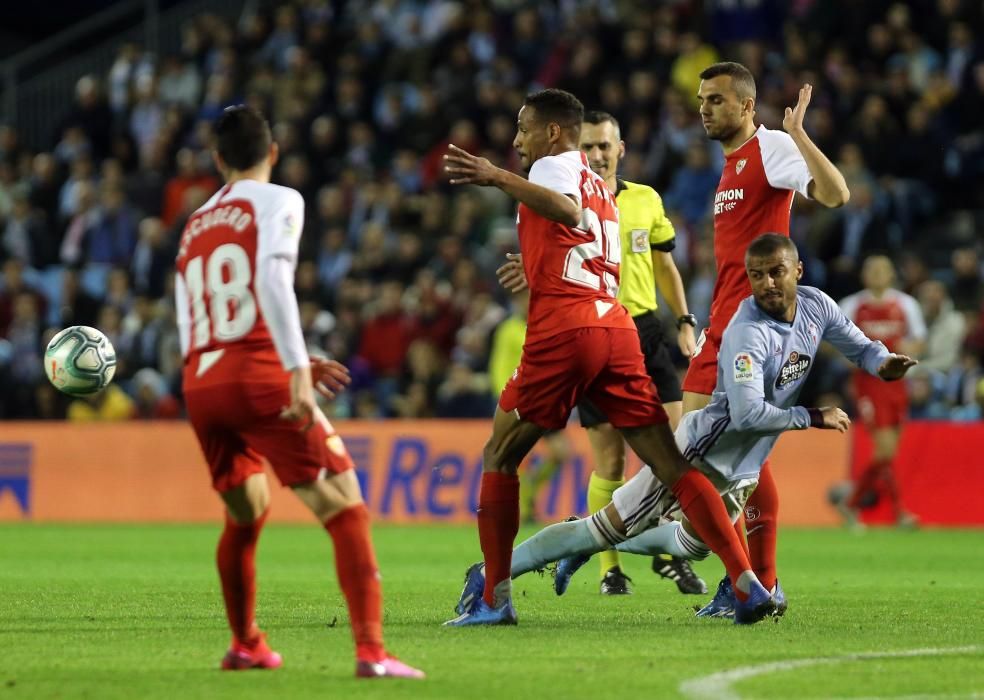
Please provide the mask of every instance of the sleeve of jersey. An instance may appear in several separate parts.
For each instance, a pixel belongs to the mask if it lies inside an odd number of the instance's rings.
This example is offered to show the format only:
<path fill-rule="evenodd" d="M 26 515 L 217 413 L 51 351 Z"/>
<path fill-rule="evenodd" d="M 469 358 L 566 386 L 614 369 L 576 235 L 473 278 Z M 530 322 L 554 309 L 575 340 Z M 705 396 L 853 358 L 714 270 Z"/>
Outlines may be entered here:
<path fill-rule="evenodd" d="M 675 231 L 672 223 L 667 216 L 660 195 L 653 190 L 652 204 L 653 208 L 653 222 L 650 231 L 650 245 L 651 249 L 663 252 L 670 252 L 676 247 L 675 238 Z"/>
<path fill-rule="evenodd" d="M 536 184 L 556 192 L 574 197 L 578 204 L 581 205 L 580 178 L 579 171 L 571 164 L 559 157 L 545 157 L 536 161 L 530 169 L 528 178 L 529 182 Z"/>
<path fill-rule="evenodd" d="M 789 430 L 810 428 L 810 415 L 805 407 L 799 406 L 783 409 L 767 402 L 765 398 L 764 364 L 767 357 L 767 346 L 761 332 L 750 324 L 739 324 L 728 327 L 723 337 L 719 361 L 722 365 L 722 376 L 728 402 L 731 424 L 736 430 L 763 435 L 777 435 Z"/>
<path fill-rule="evenodd" d="M 257 269 L 256 288 L 260 308 L 284 368 L 289 371 L 309 363 L 309 359 L 302 333 L 298 306 L 293 287 L 293 279 L 304 215 L 303 198 L 295 191 L 290 190 L 285 197 L 260 218 L 258 229 Z"/>
<path fill-rule="evenodd" d="M 180 348 L 182 357 L 187 358 L 190 348 L 191 320 L 188 293 L 182 275 L 178 274 L 174 276 L 175 300 L 175 309 Z"/>
<path fill-rule="evenodd" d="M 853 363 L 873 375 L 877 375 L 878 369 L 890 354 L 886 347 L 880 342 L 871 340 L 849 319 L 829 296 L 823 294 L 821 299 L 826 309 L 823 337 Z"/>
<path fill-rule="evenodd" d="M 784 132 L 774 131 L 768 131 L 760 134 L 760 144 L 764 170 L 768 182 L 773 188 L 793 190 L 809 198 L 808 189 L 812 176 L 804 159 L 790 136 Z"/>

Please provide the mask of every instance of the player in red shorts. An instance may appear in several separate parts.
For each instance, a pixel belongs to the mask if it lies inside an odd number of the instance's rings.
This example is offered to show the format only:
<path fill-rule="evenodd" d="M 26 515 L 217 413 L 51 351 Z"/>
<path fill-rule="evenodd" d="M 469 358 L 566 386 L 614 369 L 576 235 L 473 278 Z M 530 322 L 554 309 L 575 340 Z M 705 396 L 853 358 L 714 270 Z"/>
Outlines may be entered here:
<path fill-rule="evenodd" d="M 754 124 L 756 89 L 753 74 L 742 64 L 729 62 L 713 64 L 702 72 L 698 95 L 702 123 L 709 138 L 721 143 L 726 160 L 714 201 L 714 244 L 717 272 L 708 325 L 701 335 L 683 383 L 683 414 L 707 406 L 716 383 L 720 338 L 741 301 L 752 293 L 743 265 L 747 246 L 759 235 L 771 232 L 789 236 L 791 206 L 795 191 L 829 208 L 845 205 L 850 195 L 844 177 L 807 135 L 802 122 L 813 91 L 811 85 L 803 85 L 795 108 L 786 108 L 782 131 L 770 130 Z M 750 560 L 763 585 L 771 590 L 776 580 L 775 559 L 778 495 L 768 462 L 764 462 L 757 487 L 745 508 Z M 735 358 L 723 358 L 727 364 Z"/>
<path fill-rule="evenodd" d="M 620 246 L 618 215 L 613 193 L 591 169 L 577 146 L 584 108 L 571 93 L 550 88 L 528 96 L 518 115 L 518 130 L 513 144 L 529 174 L 529 180 L 503 170 L 452 145 L 445 157 L 452 184 L 494 185 L 519 200 L 518 226 L 520 246 L 530 290 L 528 325 L 521 363 L 503 391 L 494 418 L 492 435 L 483 452 L 484 469 L 479 500 L 478 526 L 486 573 L 484 590 L 459 617 L 446 623 L 452 626 L 517 623 L 511 599 L 510 567 L 513 544 L 519 525 L 519 464 L 546 430 L 563 427 L 573 407 L 583 396 L 599 407 L 653 471 L 670 486 L 690 520 L 725 563 L 730 577 L 740 590 L 737 617 L 753 623 L 776 609 L 771 596 L 756 579 L 719 495 L 704 475 L 689 466 L 677 449 L 663 408 L 645 368 L 636 329 L 628 312 L 615 298 L 619 281 Z"/>
<path fill-rule="evenodd" d="M 904 527 L 916 525 L 917 519 L 903 508 L 894 476 L 892 463 L 897 450 L 903 424 L 908 412 L 907 385 L 903 382 L 870 382 L 860 373 L 854 373 L 854 387 L 858 412 L 874 440 L 873 460 L 855 479 L 852 489 L 832 493 L 832 499 L 850 526 L 859 526 L 858 512 L 867 496 L 881 481 L 891 501 L 897 524 Z M 889 258 L 878 254 L 865 259 L 862 269 L 863 290 L 842 300 L 840 304 L 845 316 L 856 324 L 868 337 L 883 342 L 890 351 L 905 353 L 914 356 L 921 354 L 926 336 L 926 327 L 918 302 L 909 295 L 892 288 L 895 276 L 894 266 Z"/>
<path fill-rule="evenodd" d="M 226 523 L 218 545 L 217 562 L 233 644 L 221 662 L 222 669 L 277 668 L 282 664 L 280 655 L 270 649 L 255 621 L 255 548 L 267 514 L 270 496 L 263 460 L 268 460 L 282 484 L 292 489 L 323 525 L 334 542 L 337 576 L 348 605 L 356 648 L 356 676 L 422 678 L 424 674 L 389 655 L 383 646 L 381 588 L 366 509 L 351 460 L 342 441 L 315 403 L 311 368 L 300 325 L 293 281 L 304 214 L 304 200 L 297 191 L 268 182 L 279 153 L 264 117 L 250 107 L 228 108 L 216 123 L 214 161 L 227 183 L 188 219 L 180 241 L 175 282 L 176 310 L 184 363 L 183 384 L 189 418 L 210 468 L 213 486 L 226 505 Z M 345 373 L 324 377 L 333 365 L 316 363 L 314 382 L 327 378 L 335 390 L 344 384 Z"/>

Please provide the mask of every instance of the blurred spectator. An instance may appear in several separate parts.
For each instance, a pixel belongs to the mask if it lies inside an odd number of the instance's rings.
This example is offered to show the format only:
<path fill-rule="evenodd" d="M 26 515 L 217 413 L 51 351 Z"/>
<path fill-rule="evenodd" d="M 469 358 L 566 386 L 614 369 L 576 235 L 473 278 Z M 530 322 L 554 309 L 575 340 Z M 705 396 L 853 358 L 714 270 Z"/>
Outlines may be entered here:
<path fill-rule="evenodd" d="M 43 212 L 33 208 L 27 191 L 18 191 L 14 193 L 11 211 L 8 215 L 0 237 L 0 258 L 14 257 L 23 261 L 32 267 L 39 268 L 43 267 L 53 260 L 52 242 L 50 238 L 46 220 Z"/>
<path fill-rule="evenodd" d="M 180 417 L 180 407 L 176 399 L 168 393 L 167 385 L 162 375 L 150 367 L 146 367 L 135 373 L 131 381 L 132 391 L 134 395 L 135 417 L 143 419 L 171 419 Z"/>
<path fill-rule="evenodd" d="M 485 374 L 476 374 L 466 365 L 459 363 L 453 363 L 448 370 L 447 378 L 437 390 L 436 416 L 446 418 L 484 418 L 488 417 L 494 404 L 490 397 L 487 378 Z"/>
<path fill-rule="evenodd" d="M 927 337 L 924 355 L 920 359 L 919 368 L 935 372 L 946 373 L 952 369 L 957 362 L 966 332 L 964 316 L 954 309 L 954 305 L 947 292 L 946 287 L 941 281 L 930 280 L 921 284 L 917 291 L 918 298 L 927 326 Z"/>
<path fill-rule="evenodd" d="M 61 284 L 61 290 L 55 323 L 60 328 L 76 325 L 96 326 L 100 308 L 100 301 L 81 287 L 80 271 L 76 268 L 66 267 L 62 273 Z"/>
<path fill-rule="evenodd" d="M 951 294 L 957 311 L 976 311 L 982 308 L 982 296 L 984 296 L 984 285 L 982 281 L 980 261 L 976 249 L 967 247 L 955 250 L 952 257 L 953 279 L 951 286 Z"/>
<path fill-rule="evenodd" d="M 107 387 L 98 393 L 73 400 L 69 405 L 67 412 L 67 419 L 77 422 L 112 421 L 119 421 L 131 419 L 137 416 L 137 407 L 135 403 L 118 384 L 112 383 Z"/>

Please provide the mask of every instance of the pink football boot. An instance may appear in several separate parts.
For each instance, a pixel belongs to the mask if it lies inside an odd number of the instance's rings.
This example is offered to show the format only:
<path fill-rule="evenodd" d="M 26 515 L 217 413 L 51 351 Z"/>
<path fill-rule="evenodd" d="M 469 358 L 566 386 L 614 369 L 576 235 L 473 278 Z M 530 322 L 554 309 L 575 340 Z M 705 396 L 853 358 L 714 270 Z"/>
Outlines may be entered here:
<path fill-rule="evenodd" d="M 280 654 L 270 649 L 265 640 L 265 636 L 261 636 L 257 643 L 248 646 L 244 645 L 234 639 L 232 646 L 223 658 L 221 664 L 222 670 L 276 669 L 282 665 L 282 658 Z"/>
<path fill-rule="evenodd" d="M 375 662 L 363 660 L 357 660 L 355 676 L 359 678 L 391 678 L 422 679 L 426 677 L 424 672 L 409 666 L 392 656 L 388 656 L 379 662 Z"/>

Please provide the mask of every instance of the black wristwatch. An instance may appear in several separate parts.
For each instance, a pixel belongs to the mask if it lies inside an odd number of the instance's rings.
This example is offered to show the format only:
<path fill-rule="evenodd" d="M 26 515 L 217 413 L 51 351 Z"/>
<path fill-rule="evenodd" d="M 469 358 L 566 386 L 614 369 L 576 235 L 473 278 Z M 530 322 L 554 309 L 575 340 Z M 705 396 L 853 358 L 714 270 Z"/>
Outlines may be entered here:
<path fill-rule="evenodd" d="M 695 328 L 696 328 L 697 324 L 697 320 L 695 314 L 690 313 L 680 316 L 676 321 L 676 326 L 678 330 L 680 329 L 683 324 L 687 324 Z"/>

